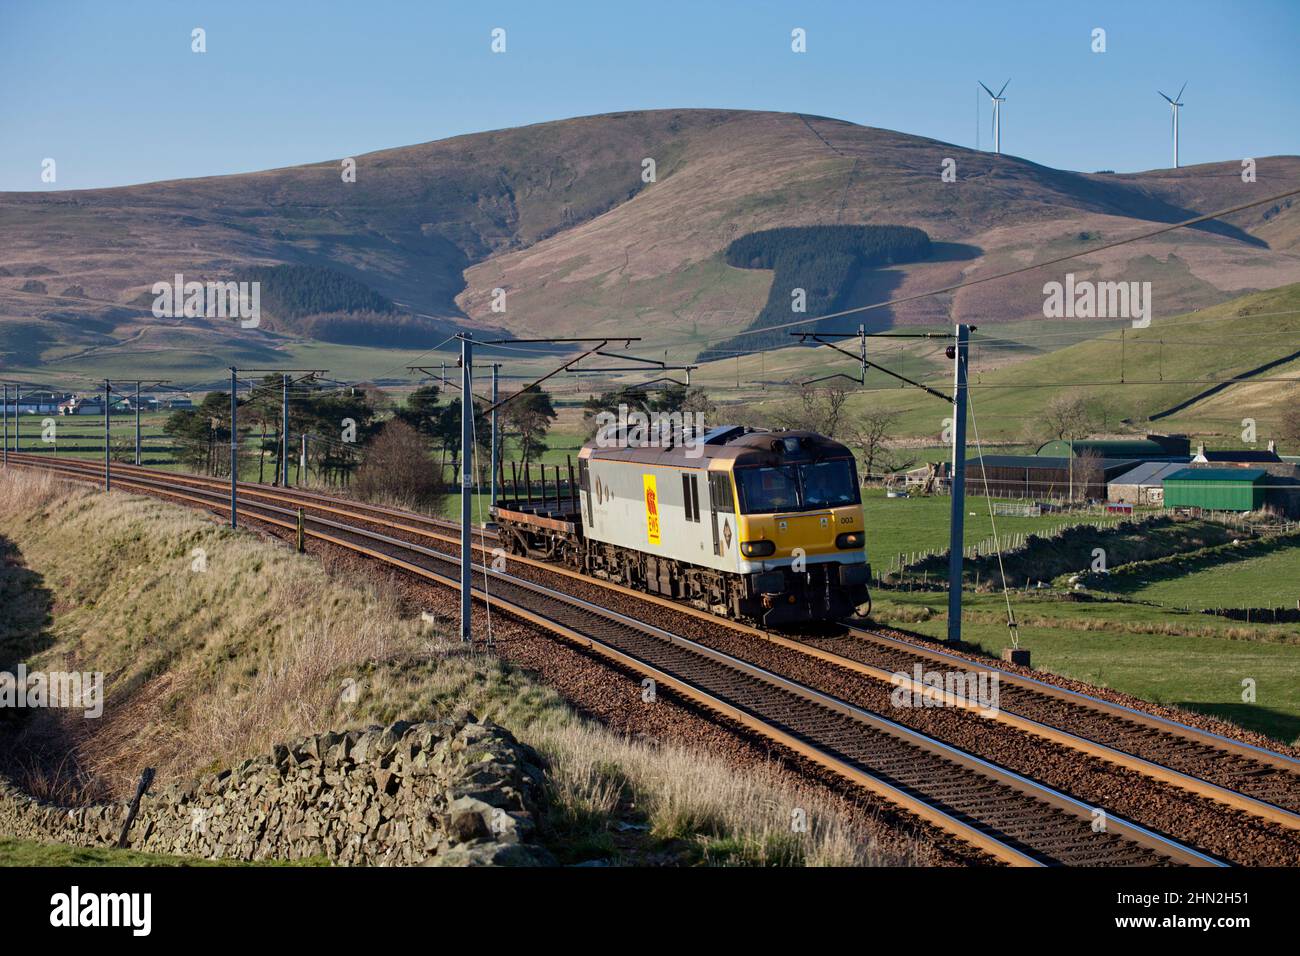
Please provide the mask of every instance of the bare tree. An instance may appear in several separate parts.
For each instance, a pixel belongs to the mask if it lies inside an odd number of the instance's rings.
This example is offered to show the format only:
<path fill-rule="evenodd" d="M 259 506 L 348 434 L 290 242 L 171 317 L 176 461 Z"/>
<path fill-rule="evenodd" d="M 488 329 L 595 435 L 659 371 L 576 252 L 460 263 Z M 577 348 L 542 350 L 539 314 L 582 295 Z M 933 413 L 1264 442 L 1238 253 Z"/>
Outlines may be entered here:
<path fill-rule="evenodd" d="M 1088 498 L 1095 493 L 1100 497 L 1105 497 L 1104 482 L 1104 472 L 1101 455 L 1092 450 L 1087 450 L 1073 459 L 1072 468 L 1074 497 L 1080 499 Z"/>
<path fill-rule="evenodd" d="M 773 421 L 781 428 L 813 431 L 828 437 L 835 437 L 840 426 L 849 391 L 841 386 L 830 386 L 818 388 L 802 386 L 797 400 L 778 410 L 773 414 Z"/>
<path fill-rule="evenodd" d="M 353 483 L 354 493 L 364 500 L 410 507 L 436 509 L 443 499 L 445 491 L 432 465 L 428 440 L 408 424 L 398 419 L 390 419 L 366 448 L 365 457 Z"/>
<path fill-rule="evenodd" d="M 886 445 L 890 434 L 897 425 L 898 417 L 896 413 L 879 409 L 866 412 L 856 420 L 855 427 L 847 439 L 847 443 L 857 451 L 862 461 L 865 476 L 871 478 L 877 474 L 877 468 L 881 471 L 892 471 L 896 467 Z"/>
<path fill-rule="evenodd" d="M 1285 404 L 1282 410 L 1278 434 L 1284 448 L 1289 453 L 1294 454 L 1300 447 L 1300 402 L 1293 400 Z"/>
<path fill-rule="evenodd" d="M 1089 429 L 1089 415 L 1086 402 L 1082 397 L 1061 394 L 1055 397 L 1043 408 L 1041 420 L 1043 429 L 1051 439 L 1076 438 L 1087 433 Z"/>
<path fill-rule="evenodd" d="M 680 406 L 680 412 L 702 413 L 707 421 L 713 418 L 717 410 L 717 405 L 703 388 L 689 388 Z"/>

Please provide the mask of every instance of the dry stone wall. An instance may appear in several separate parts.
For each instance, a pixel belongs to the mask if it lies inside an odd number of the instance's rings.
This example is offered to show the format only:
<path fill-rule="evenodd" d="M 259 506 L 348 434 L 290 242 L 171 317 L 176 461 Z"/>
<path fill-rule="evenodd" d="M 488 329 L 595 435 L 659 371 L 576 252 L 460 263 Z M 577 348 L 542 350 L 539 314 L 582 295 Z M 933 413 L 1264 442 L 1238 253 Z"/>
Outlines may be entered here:
<path fill-rule="evenodd" d="M 187 784 L 173 784 L 144 797 L 127 842 L 135 850 L 243 860 L 326 858 L 341 865 L 543 865 L 553 861 L 534 841 L 542 782 L 541 758 L 498 725 L 463 714 L 442 720 L 312 736 Z M 85 846 L 113 846 L 127 817 L 121 804 L 66 808 L 37 802 L 7 781 L 0 780 L 0 835 Z"/>

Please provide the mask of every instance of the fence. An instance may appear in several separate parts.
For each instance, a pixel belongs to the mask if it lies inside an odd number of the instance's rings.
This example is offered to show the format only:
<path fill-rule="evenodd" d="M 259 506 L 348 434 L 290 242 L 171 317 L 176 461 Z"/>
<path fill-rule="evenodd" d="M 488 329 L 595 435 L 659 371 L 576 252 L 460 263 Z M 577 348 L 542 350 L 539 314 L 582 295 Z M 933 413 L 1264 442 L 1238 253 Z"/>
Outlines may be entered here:
<path fill-rule="evenodd" d="M 1300 622 L 1300 600 L 1295 608 L 1210 608 L 1202 609 L 1201 613 L 1244 622 L 1251 624 L 1282 623 L 1295 623 Z"/>
<path fill-rule="evenodd" d="M 1061 522 L 1026 532 L 1017 532 L 999 535 L 996 543 L 991 535 L 974 544 L 963 547 L 963 557 L 971 560 L 996 553 L 1000 548 L 1004 556 L 1027 548 L 1027 539 L 1032 536 L 1043 540 L 1058 537 L 1068 531 L 1080 527 L 1107 528 L 1132 519 L 1129 515 L 1103 513 L 1076 520 Z M 910 552 L 900 552 L 894 559 L 890 572 L 900 572 L 932 558 L 945 557 L 948 553 L 947 547 Z"/>
<path fill-rule="evenodd" d="M 1036 502 L 1029 504 L 1006 502 L 994 502 L 992 506 L 992 512 L 994 516 L 1035 517 L 1042 516 L 1042 505 Z"/>

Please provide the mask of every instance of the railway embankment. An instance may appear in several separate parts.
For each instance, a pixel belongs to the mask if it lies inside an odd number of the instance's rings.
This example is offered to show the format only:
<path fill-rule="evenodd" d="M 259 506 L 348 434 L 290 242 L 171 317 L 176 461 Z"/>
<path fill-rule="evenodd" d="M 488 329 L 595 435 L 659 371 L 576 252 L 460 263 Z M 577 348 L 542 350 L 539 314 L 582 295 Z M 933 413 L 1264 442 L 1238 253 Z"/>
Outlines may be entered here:
<path fill-rule="evenodd" d="M 399 837 L 419 832 L 412 854 L 385 862 L 410 863 L 427 850 L 436 862 L 521 862 L 549 852 L 557 863 L 705 863 L 891 865 L 933 861 L 933 852 L 908 829 L 877 821 L 868 811 L 756 751 L 703 744 L 704 720 L 663 697 L 647 705 L 640 683 L 526 633 L 520 623 L 496 619 L 497 644 L 526 649 L 518 661 L 452 639 L 454 595 L 398 582 L 389 572 L 323 552 L 305 556 L 253 530 L 232 531 L 210 516 L 154 499 L 67 483 L 49 475 L 13 469 L 0 475 L 0 538 L 10 543 L 0 573 L 0 668 L 100 675 L 99 705 L 86 709 L 41 707 L 0 714 L 7 832 L 32 842 L 115 839 L 143 769 L 156 768 L 157 778 L 127 839 L 129 847 L 198 856 L 227 854 L 377 863 Z M 431 733 L 466 711 L 479 716 L 416 745 L 397 770 L 357 754 L 356 743 L 375 738 L 367 728 L 412 725 L 402 735 Z M 467 778 L 416 765 L 458 753 L 455 739 L 489 727 L 492 755 Z M 467 797 L 521 815 L 515 829 L 526 854 L 492 830 L 495 814 L 457 801 Z M 347 850 L 356 826 L 377 850 Z M 198 816 L 208 837 L 189 832 Z"/>

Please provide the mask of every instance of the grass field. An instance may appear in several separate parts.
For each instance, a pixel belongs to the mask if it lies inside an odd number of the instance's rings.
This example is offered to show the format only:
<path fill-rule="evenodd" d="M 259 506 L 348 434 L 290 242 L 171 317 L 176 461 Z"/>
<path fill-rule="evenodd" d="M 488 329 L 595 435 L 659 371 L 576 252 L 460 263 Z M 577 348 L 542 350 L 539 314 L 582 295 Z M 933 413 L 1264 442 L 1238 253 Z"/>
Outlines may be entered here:
<path fill-rule="evenodd" d="M 1300 331 L 1300 283 L 1240 297 L 1190 314 L 1155 317 L 1148 328 L 1136 329 L 1127 324 L 1070 322 L 1051 320 L 986 325 L 973 336 L 971 358 L 972 414 L 984 441 L 1023 441 L 1054 396 L 1065 393 L 1110 401 L 1116 429 L 1124 417 L 1137 422 L 1207 390 L 1210 384 L 1294 352 L 1294 333 Z M 834 372 L 855 373 L 852 360 L 826 349 L 790 349 L 706 366 L 695 379 L 716 388 L 715 400 L 737 399 L 764 410 L 781 400 L 781 390 L 760 383 L 785 380 L 802 381 Z M 1240 445 L 1241 415 L 1256 417 L 1261 438 L 1267 438 L 1286 401 L 1300 394 L 1300 385 L 1274 382 L 1237 386 L 1160 422 L 1160 427 L 1222 437 L 1225 443 Z M 896 437 L 938 436 L 951 410 L 915 388 L 899 388 L 897 381 L 874 372 L 849 400 L 850 417 L 870 407 L 897 412 Z M 942 390 L 951 388 L 951 364 L 942 361 L 942 342 L 913 344 L 880 342 L 870 359 Z M 1300 360 L 1274 369 L 1267 377 L 1295 379 Z"/>
<path fill-rule="evenodd" d="M 1197 609 L 1221 607 L 1294 607 L 1300 599 L 1300 546 L 1294 546 L 1266 555 L 1228 563 L 1182 575 L 1173 579 L 1155 581 L 1122 590 L 1123 595 L 1131 600 L 1148 601 L 1171 606 Z"/>
<path fill-rule="evenodd" d="M 1300 637 L 1295 627 L 1273 626 L 1250 629 L 1206 615 L 1182 614 L 1126 603 L 1079 604 L 1039 599 L 1032 595 L 1012 595 L 1012 606 L 1020 623 L 1020 644 L 1032 651 L 1034 667 L 1106 687 L 1158 703 L 1175 705 L 1219 717 L 1289 744 L 1300 740 Z M 873 618 L 941 639 L 946 635 L 946 593 L 896 594 L 877 592 Z M 1010 643 L 1002 595 L 967 595 L 964 599 L 963 638 L 995 656 Z M 1242 702 L 1243 679 L 1256 681 L 1256 701 Z M 1190 633 L 1167 633 L 1181 627 Z M 1240 639 L 1249 632 L 1258 639 Z"/>
<path fill-rule="evenodd" d="M 896 564 L 898 553 L 946 550 L 948 546 L 951 499 L 946 496 L 899 498 L 889 499 L 881 488 L 868 488 L 863 490 L 863 505 L 866 522 L 868 555 L 880 571 Z M 968 496 L 964 527 L 964 544 L 968 546 L 991 540 L 995 523 L 1000 542 L 1004 544 L 1012 535 L 1045 534 L 1062 525 L 1084 522 L 1105 526 L 1122 520 L 1114 515 L 1095 514 L 1091 515 L 1047 514 L 1037 517 L 990 517 L 988 504 L 982 497 Z"/>

